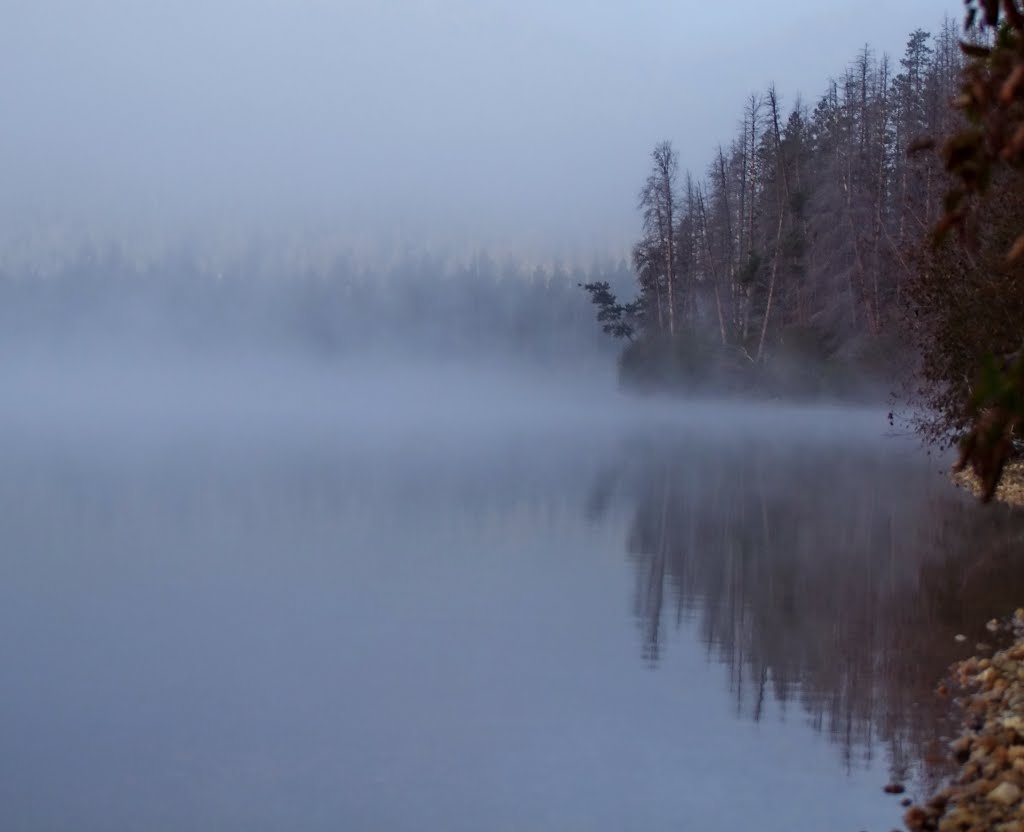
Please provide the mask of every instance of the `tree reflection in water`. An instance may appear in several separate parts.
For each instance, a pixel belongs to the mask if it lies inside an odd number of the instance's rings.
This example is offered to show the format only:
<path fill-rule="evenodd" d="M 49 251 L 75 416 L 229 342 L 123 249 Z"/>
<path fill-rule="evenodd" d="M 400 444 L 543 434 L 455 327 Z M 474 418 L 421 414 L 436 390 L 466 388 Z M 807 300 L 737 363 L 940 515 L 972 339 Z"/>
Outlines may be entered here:
<path fill-rule="evenodd" d="M 618 495 L 636 503 L 626 547 L 636 570 L 635 613 L 641 628 L 643 657 L 656 667 L 672 632 L 693 627 L 709 654 L 728 669 L 728 682 L 738 713 L 760 721 L 770 698 L 786 713 L 797 702 L 812 724 L 840 747 L 847 767 L 869 762 L 884 747 L 893 777 L 933 781 L 945 771 L 944 749 L 953 717 L 934 691 L 946 668 L 987 635 L 983 622 L 1020 604 L 1024 563 L 1012 553 L 1024 530 L 1021 516 L 1001 507 L 982 508 L 948 484 L 938 463 L 902 441 L 824 444 L 812 439 L 777 444 L 730 439 L 700 445 L 684 439 L 667 454 L 663 446 L 630 447 L 622 465 L 599 476 L 592 493 L 591 510 L 599 514 Z M 969 635 L 966 645 L 955 642 L 957 632 Z"/>

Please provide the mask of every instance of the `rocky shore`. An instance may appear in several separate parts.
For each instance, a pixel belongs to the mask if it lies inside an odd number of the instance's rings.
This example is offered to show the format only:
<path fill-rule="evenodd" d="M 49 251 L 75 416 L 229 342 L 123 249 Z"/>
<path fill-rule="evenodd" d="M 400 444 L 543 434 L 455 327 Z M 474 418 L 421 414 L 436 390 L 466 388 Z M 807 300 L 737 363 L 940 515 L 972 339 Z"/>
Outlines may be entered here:
<path fill-rule="evenodd" d="M 921 805 L 910 805 L 903 821 L 910 831 L 935 830 L 943 832 L 1024 832 L 1024 609 L 1019 609 L 1010 623 L 990 622 L 989 628 L 995 635 L 1009 640 L 1009 644 L 989 657 L 974 656 L 956 665 L 948 684 L 940 687 L 940 695 L 950 695 L 950 688 L 958 695 L 957 702 L 964 712 L 964 731 L 950 746 L 960 768 L 951 783 Z"/>

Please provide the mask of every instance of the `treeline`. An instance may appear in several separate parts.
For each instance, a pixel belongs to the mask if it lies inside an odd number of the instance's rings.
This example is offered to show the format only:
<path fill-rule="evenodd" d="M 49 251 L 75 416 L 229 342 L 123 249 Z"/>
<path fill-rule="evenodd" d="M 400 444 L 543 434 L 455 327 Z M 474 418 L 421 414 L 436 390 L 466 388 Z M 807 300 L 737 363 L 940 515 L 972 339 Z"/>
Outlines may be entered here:
<path fill-rule="evenodd" d="M 919 137 L 949 133 L 958 115 L 948 106 L 958 87 L 963 60 L 957 23 L 947 19 L 935 36 L 920 29 L 910 34 L 904 54 L 896 62 L 866 46 L 812 105 L 796 99 L 788 107 L 774 87 L 747 99 L 732 140 L 716 148 L 710 167 L 702 176 L 680 171 L 679 156 L 668 141 L 653 150 L 651 172 L 639 195 L 644 230 L 632 253 L 637 295 L 628 303 L 600 281 L 587 284 L 605 331 L 628 341 L 620 360 L 624 382 L 644 386 L 712 385 L 737 388 L 763 385 L 780 392 L 831 391 L 849 384 L 852 376 L 891 378 L 897 358 L 910 352 L 901 321 L 905 290 L 915 271 L 911 256 L 940 215 L 946 179 L 935 155 L 907 153 Z"/>
<path fill-rule="evenodd" d="M 498 355 L 526 361 L 607 361 L 608 345 L 595 328 L 577 288 L 578 283 L 597 280 L 627 286 L 631 276 L 626 261 L 598 263 L 590 267 L 530 266 L 511 260 L 499 262 L 483 254 L 463 261 L 413 254 L 386 265 L 366 266 L 340 256 L 324 268 L 282 266 L 268 270 L 264 259 L 241 258 L 212 267 L 198 253 L 183 250 L 141 263 L 116 248 L 86 249 L 42 273 L 27 267 L 0 271 L 0 349 L 82 350 L 87 348 L 140 351 L 169 348 L 200 351 L 215 349 L 292 350 L 327 358 L 372 350 L 413 351 L 419 355 Z"/>

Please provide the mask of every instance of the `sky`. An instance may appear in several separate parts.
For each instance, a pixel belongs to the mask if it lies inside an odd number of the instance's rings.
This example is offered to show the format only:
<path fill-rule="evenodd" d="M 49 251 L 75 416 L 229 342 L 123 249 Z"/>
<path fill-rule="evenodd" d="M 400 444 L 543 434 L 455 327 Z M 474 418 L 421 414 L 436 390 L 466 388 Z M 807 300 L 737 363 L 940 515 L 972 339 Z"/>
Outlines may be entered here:
<path fill-rule="evenodd" d="M 719 142 L 729 142 L 748 95 L 774 81 L 786 106 L 800 94 L 812 101 L 866 43 L 898 59 L 911 29 L 937 30 L 944 15 L 961 16 L 961 0 L 718 2 L 642 0 L 0 0 L 5 25 L 0 29 L 0 240 L 86 235 L 121 240 L 157 235 L 212 239 L 260 232 L 329 238 L 359 251 L 395 248 L 474 249 L 574 258 L 623 251 L 639 231 L 636 197 L 655 142 L 674 141 L 683 167 L 702 172 Z"/>

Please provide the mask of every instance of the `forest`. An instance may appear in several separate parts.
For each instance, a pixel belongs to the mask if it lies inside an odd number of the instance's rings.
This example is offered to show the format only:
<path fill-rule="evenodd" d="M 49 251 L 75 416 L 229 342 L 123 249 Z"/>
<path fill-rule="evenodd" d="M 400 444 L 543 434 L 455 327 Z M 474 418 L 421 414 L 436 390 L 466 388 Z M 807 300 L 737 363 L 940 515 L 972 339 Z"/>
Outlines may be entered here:
<path fill-rule="evenodd" d="M 935 31 L 914 30 L 897 59 L 864 45 L 811 101 L 770 87 L 737 103 L 735 133 L 709 152 L 706 170 L 688 170 L 670 140 L 655 145 L 637 201 L 641 234 L 630 252 L 595 259 L 588 264 L 496 259 L 480 252 L 458 256 L 410 250 L 370 263 L 338 252 L 316 259 L 256 238 L 228 256 L 214 257 L 199 247 L 169 245 L 154 255 L 100 243 L 60 251 L 48 245 L 43 260 L 6 251 L 0 270 L 0 347 L 48 349 L 133 343 L 141 350 L 166 343 L 190 348 L 283 347 L 329 358 L 371 348 L 443 355 L 500 356 L 579 369 L 605 365 L 617 351 L 620 382 L 633 390 L 892 400 L 901 403 L 927 439 L 943 442 L 964 434 L 975 420 L 978 369 L 1017 353 L 1024 298 L 1017 267 L 1003 260 L 1024 220 L 1024 205 L 1009 175 L 986 176 L 986 220 L 970 235 L 949 235 L 935 246 L 935 229 L 956 226 L 954 188 L 963 154 L 951 145 L 976 118 L 958 102 L 977 67 L 994 31 L 947 17 Z M 598 327 L 578 287 L 585 287 L 596 309 Z"/>
<path fill-rule="evenodd" d="M 296 258 L 273 256 L 254 243 L 247 251 L 216 259 L 204 257 L 196 247 L 178 247 L 147 258 L 116 246 L 82 246 L 43 267 L 11 264 L 0 270 L 0 350 L 144 355 L 168 349 L 195 354 L 280 351 L 324 361 L 377 351 L 438 357 L 469 356 L 583 368 L 608 363 L 611 348 L 596 328 L 576 285 L 589 280 L 627 287 L 631 277 L 626 261 L 596 261 L 587 268 L 557 264 L 528 266 L 517 260 L 498 261 L 483 253 L 463 259 L 410 253 L 371 265 L 343 255 L 317 266 Z"/>
<path fill-rule="evenodd" d="M 937 406 L 940 414 L 922 417 L 925 430 L 937 435 L 955 424 L 951 404 L 937 390 L 986 352 L 1006 350 L 1015 335 L 1004 322 L 987 331 L 988 339 L 958 330 L 949 336 L 974 341 L 954 356 L 930 353 L 936 328 L 958 326 L 937 284 L 951 267 L 962 268 L 965 255 L 954 245 L 938 254 L 929 245 L 929 234 L 942 215 L 949 179 L 938 154 L 907 152 L 921 138 L 946 136 L 963 120 L 950 103 L 959 89 L 965 60 L 961 22 L 947 17 L 935 33 L 913 30 L 898 61 L 865 45 L 814 101 L 790 100 L 772 86 L 742 103 L 734 135 L 715 149 L 707 171 L 687 171 L 670 141 L 655 146 L 638 202 L 644 229 L 632 252 L 636 295 L 627 301 L 601 281 L 586 284 L 605 332 L 626 342 L 619 361 L 623 382 L 637 387 L 760 390 L 776 394 L 842 393 L 857 379 L 874 379 L 877 392 L 896 392 L 918 404 Z"/>

